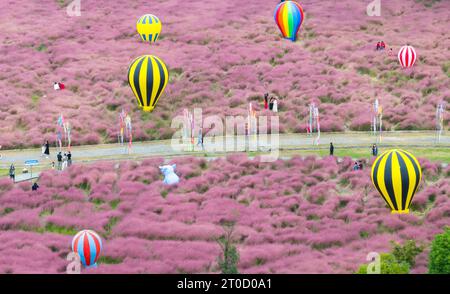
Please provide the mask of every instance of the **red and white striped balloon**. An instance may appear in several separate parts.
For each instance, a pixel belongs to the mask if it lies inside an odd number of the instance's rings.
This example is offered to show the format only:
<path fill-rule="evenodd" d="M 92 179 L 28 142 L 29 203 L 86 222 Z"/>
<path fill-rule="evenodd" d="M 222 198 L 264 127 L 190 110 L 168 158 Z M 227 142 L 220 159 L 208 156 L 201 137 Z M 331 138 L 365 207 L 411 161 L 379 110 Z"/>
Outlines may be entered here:
<path fill-rule="evenodd" d="M 401 48 L 398 54 L 398 58 L 401 66 L 404 68 L 408 68 L 412 67 L 417 59 L 417 55 L 414 48 L 412 46 L 406 45 Z"/>

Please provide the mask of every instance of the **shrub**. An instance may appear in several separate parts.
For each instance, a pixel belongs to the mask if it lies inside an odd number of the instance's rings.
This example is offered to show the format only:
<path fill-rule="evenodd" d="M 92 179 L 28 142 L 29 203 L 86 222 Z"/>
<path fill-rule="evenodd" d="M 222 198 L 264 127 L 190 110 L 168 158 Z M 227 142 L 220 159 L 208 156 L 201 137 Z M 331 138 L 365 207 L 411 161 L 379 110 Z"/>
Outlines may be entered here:
<path fill-rule="evenodd" d="M 408 274 L 410 269 L 408 264 L 406 263 L 402 263 L 398 262 L 393 254 L 387 253 L 382 253 L 380 256 L 380 273 L 383 274 Z M 367 264 L 362 264 L 364 265 L 361 265 L 356 273 L 359 274 L 367 274 L 367 270 L 368 266 Z"/>
<path fill-rule="evenodd" d="M 405 242 L 403 246 L 398 243 L 394 242 L 392 242 L 392 253 L 398 262 L 403 263 L 407 263 L 410 267 L 414 267 L 415 263 L 415 259 L 417 255 L 423 252 L 424 247 L 423 245 L 417 246 L 415 240 L 409 240 Z"/>
<path fill-rule="evenodd" d="M 441 234 L 436 235 L 433 241 L 431 246 L 431 250 L 429 256 L 429 274 L 450 274 L 450 227 L 446 227 L 445 231 Z"/>
<path fill-rule="evenodd" d="M 232 240 L 234 228 L 234 223 L 228 223 L 223 225 L 224 232 L 226 233 L 217 240 L 220 246 L 222 251 L 222 255 L 218 259 L 218 263 L 221 270 L 222 274 L 238 274 L 237 264 L 239 261 L 239 254 L 235 245 L 233 245 L 233 240 Z"/>

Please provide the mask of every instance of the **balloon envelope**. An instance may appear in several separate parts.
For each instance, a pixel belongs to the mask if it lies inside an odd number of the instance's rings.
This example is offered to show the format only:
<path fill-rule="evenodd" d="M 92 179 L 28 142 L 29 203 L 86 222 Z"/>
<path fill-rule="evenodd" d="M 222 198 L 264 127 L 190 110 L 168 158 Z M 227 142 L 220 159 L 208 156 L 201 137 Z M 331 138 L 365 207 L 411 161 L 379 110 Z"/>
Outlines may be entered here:
<path fill-rule="evenodd" d="M 158 17 L 155 16 L 151 14 L 146 14 L 141 17 L 137 22 L 137 30 L 143 41 L 152 43 L 157 41 L 159 35 L 160 35 L 162 27 L 162 24 Z"/>
<path fill-rule="evenodd" d="M 96 267 L 96 264 L 102 249 L 102 243 L 101 239 L 98 234 L 91 230 L 82 230 L 75 235 L 72 241 L 72 251 L 79 254 L 80 260 L 84 267 Z"/>
<path fill-rule="evenodd" d="M 161 59 L 152 55 L 145 55 L 135 59 L 131 64 L 128 71 L 128 81 L 131 88 L 136 97 L 138 104 L 144 111 L 149 112 L 153 111 L 168 82 L 169 78 L 167 67 Z"/>
<path fill-rule="evenodd" d="M 275 10 L 274 15 L 275 21 L 282 34 L 284 38 L 289 39 L 294 42 L 297 38 L 297 34 L 302 24 L 304 19 L 304 15 L 302 7 L 297 2 L 293 1 L 285 1 L 278 4 Z"/>
<path fill-rule="evenodd" d="M 398 149 L 387 151 L 377 157 L 373 164 L 371 174 L 372 181 L 375 187 L 392 210 L 392 213 L 409 213 L 409 208 L 414 195 L 418 188 L 422 175 L 420 164 L 414 156 L 408 152 Z"/>
<path fill-rule="evenodd" d="M 398 55 L 398 59 L 400 64 L 403 68 L 408 68 L 412 67 L 417 59 L 417 55 L 415 49 L 411 46 L 407 45 L 402 47 L 399 51 Z"/>

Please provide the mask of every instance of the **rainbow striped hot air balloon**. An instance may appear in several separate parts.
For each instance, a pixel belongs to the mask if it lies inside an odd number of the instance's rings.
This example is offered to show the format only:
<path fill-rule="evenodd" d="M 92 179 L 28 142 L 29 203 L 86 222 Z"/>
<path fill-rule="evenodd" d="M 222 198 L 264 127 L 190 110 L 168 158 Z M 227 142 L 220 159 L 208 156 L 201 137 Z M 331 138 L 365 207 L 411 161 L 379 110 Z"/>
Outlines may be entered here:
<path fill-rule="evenodd" d="M 91 230 L 82 230 L 75 235 L 72 241 L 72 251 L 79 254 L 80 260 L 84 267 L 89 268 L 97 266 L 97 261 L 100 255 L 102 248 L 102 243 L 101 239 L 98 234 Z"/>
<path fill-rule="evenodd" d="M 304 13 L 302 7 L 297 2 L 293 1 L 285 1 L 278 4 L 275 10 L 274 17 L 277 24 L 284 38 L 289 39 L 294 42 L 296 40 L 297 34 L 303 22 L 304 18 Z"/>
<path fill-rule="evenodd" d="M 392 210 L 392 213 L 408 213 L 410 205 L 414 195 L 418 188 L 422 175 L 420 164 L 414 156 L 408 152 L 399 149 L 395 149 L 384 152 L 373 163 L 371 175 L 372 181 L 375 187 Z"/>

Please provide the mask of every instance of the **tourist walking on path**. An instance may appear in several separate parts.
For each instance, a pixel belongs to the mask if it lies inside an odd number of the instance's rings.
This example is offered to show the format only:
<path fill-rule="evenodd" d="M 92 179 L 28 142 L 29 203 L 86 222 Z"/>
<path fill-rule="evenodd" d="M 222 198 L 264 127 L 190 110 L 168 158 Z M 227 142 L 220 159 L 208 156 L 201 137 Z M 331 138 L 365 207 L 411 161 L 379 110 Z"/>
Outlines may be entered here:
<path fill-rule="evenodd" d="M 68 154 L 64 153 L 62 165 L 62 170 L 63 170 L 67 167 L 68 163 L 68 160 L 67 155 Z"/>
<path fill-rule="evenodd" d="M 15 182 L 15 169 L 14 164 L 11 164 L 9 171 L 10 179 L 14 180 L 12 181 Z"/>
<path fill-rule="evenodd" d="M 378 157 L 378 148 L 376 144 L 373 144 L 372 149 L 372 155 L 376 157 L 377 155 Z"/>
<path fill-rule="evenodd" d="M 62 155 L 60 151 L 57 156 L 58 165 L 57 169 L 60 170 L 62 170 Z"/>
<path fill-rule="evenodd" d="M 68 151 L 67 156 L 67 162 L 68 166 L 71 166 L 72 164 L 72 155 L 70 151 Z"/>
<path fill-rule="evenodd" d="M 330 152 L 330 156 L 333 156 L 334 154 L 334 146 L 332 142 L 330 142 L 330 146 L 329 150 Z"/>
<path fill-rule="evenodd" d="M 47 158 L 49 158 L 50 152 L 50 145 L 48 141 L 48 139 L 45 144 L 45 149 L 44 153 Z"/>

